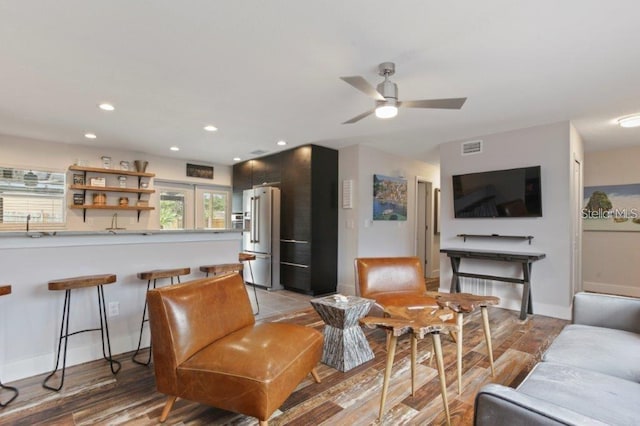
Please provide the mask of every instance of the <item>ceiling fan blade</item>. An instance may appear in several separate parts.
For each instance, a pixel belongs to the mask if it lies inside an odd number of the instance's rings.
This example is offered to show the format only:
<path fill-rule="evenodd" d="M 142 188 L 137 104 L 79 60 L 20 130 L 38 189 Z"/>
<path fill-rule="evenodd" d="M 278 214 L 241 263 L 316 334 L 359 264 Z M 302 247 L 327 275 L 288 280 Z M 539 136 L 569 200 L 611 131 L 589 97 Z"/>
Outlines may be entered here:
<path fill-rule="evenodd" d="M 361 76 L 349 76 L 345 77 L 340 77 L 342 80 L 374 99 L 384 101 L 385 99 L 376 89 Z"/>
<path fill-rule="evenodd" d="M 417 100 L 415 100 L 398 102 L 399 106 L 403 107 L 414 108 L 423 108 L 446 109 L 461 109 L 467 98 L 450 98 L 446 99 Z"/>
<path fill-rule="evenodd" d="M 351 124 L 356 122 L 366 117 L 371 114 L 376 110 L 373 109 L 368 111 L 367 111 L 357 116 L 356 116 L 349 120 L 342 123 L 343 124 Z"/>

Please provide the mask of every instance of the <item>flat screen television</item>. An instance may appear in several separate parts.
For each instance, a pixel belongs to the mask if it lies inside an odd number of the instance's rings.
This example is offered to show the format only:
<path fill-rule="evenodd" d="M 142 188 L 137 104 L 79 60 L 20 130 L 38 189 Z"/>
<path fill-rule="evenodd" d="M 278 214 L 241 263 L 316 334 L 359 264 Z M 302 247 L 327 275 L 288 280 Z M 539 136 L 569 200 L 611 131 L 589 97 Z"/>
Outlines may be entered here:
<path fill-rule="evenodd" d="M 453 182 L 454 214 L 455 218 L 494 218 L 517 217 L 542 217 L 541 190 L 541 166 L 530 167 L 474 173 L 453 176 Z"/>

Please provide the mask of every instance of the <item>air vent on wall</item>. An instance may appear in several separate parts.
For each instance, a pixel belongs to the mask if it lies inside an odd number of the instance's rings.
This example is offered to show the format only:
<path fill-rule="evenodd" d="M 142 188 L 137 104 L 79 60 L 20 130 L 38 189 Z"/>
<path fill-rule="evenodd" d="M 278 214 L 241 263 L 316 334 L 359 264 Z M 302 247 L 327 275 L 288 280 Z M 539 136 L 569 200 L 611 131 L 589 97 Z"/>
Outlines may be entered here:
<path fill-rule="evenodd" d="M 476 141 L 471 141 L 463 142 L 461 146 L 461 151 L 462 155 L 470 155 L 482 153 L 482 140 L 474 140 Z"/>

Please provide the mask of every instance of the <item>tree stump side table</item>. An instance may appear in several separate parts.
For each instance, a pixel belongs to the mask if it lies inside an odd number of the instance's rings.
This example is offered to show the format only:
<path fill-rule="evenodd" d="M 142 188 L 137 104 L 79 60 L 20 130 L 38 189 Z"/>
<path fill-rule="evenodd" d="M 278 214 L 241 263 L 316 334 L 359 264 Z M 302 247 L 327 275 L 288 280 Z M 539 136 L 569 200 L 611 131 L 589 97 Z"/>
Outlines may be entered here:
<path fill-rule="evenodd" d="M 347 371 L 374 358 L 373 352 L 359 323 L 359 319 L 364 317 L 369 311 L 374 302 L 373 300 L 354 296 L 347 296 L 345 301 L 339 301 L 334 295 L 310 300 L 311 304 L 325 323 L 322 362 L 343 372 Z"/>

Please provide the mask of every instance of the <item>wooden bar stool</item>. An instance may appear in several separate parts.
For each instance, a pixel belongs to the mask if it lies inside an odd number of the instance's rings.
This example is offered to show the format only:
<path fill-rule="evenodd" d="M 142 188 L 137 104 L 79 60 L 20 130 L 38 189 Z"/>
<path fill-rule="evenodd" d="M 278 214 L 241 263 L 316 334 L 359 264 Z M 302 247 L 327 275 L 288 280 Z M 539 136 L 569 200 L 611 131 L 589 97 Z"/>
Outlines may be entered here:
<path fill-rule="evenodd" d="M 220 275 L 226 273 L 242 272 L 245 266 L 241 263 L 229 263 L 225 264 L 208 265 L 200 266 L 200 271 L 205 272 L 207 278 L 211 272 L 214 275 Z"/>
<path fill-rule="evenodd" d="M 116 282 L 116 274 L 103 274 L 99 275 L 81 276 L 50 281 L 47 288 L 51 291 L 57 291 L 64 290 L 65 294 L 56 361 L 54 369 L 43 381 L 42 386 L 47 389 L 57 391 L 61 389 L 64 383 L 68 341 L 69 337 L 81 333 L 93 331 L 100 331 L 101 333 L 103 356 L 110 364 L 111 371 L 114 375 L 119 371 L 121 367 L 120 363 L 112 358 L 104 294 L 103 285 L 110 284 Z M 71 293 L 73 289 L 87 288 L 96 286 L 98 295 L 98 308 L 100 320 L 100 328 L 85 329 L 73 332 L 69 332 Z M 62 370 L 62 374 L 59 386 L 56 387 L 46 384 L 54 375 L 58 369 L 62 344 L 64 338 L 64 349 Z"/>
<path fill-rule="evenodd" d="M 180 283 L 180 275 L 189 275 L 191 271 L 189 267 L 185 268 L 161 269 L 137 273 L 137 277 L 142 280 L 147 280 L 147 291 L 149 291 L 152 280 L 153 282 L 153 288 L 156 289 L 156 280 L 161 279 L 170 278 L 172 286 L 174 283 L 174 278 L 177 278 L 177 282 Z M 141 345 L 143 330 L 145 322 L 148 322 L 147 313 L 147 309 L 146 292 L 145 295 L 145 301 L 141 323 L 138 346 L 132 357 L 132 361 L 138 364 L 147 366 L 150 364 L 152 355 L 152 346 L 150 341 L 149 348 L 149 354 L 146 362 L 138 361 L 136 358 L 141 349 Z"/>
<path fill-rule="evenodd" d="M 260 311 L 259 302 L 258 302 L 256 286 L 255 281 L 253 274 L 251 265 L 251 261 L 256 259 L 255 255 L 250 253 L 240 252 L 239 255 L 239 262 L 247 262 L 249 267 L 250 273 L 252 280 L 252 285 L 254 292 L 255 301 L 256 301 L 257 312 L 254 313 L 254 315 L 258 315 Z"/>
<path fill-rule="evenodd" d="M 14 387 L 10 386 L 3 385 L 0 380 L 0 388 L 4 389 L 8 391 L 12 392 L 13 396 L 9 400 L 4 403 L 0 402 L 0 407 L 4 408 L 10 403 L 18 397 L 19 393 L 18 389 Z M 11 293 L 12 289 L 11 285 L 0 285 L 0 296 L 7 295 Z"/>

